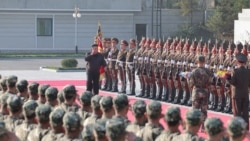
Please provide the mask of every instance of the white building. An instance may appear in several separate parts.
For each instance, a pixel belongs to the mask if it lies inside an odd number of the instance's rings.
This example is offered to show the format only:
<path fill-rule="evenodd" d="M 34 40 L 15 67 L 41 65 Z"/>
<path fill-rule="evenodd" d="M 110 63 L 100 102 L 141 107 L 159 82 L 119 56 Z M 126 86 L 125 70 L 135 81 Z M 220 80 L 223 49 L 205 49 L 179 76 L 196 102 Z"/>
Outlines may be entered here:
<path fill-rule="evenodd" d="M 244 44 L 246 43 L 244 42 L 250 43 L 250 9 L 243 9 L 241 13 L 238 14 L 238 20 L 235 20 L 234 23 L 234 39 L 235 43 L 240 42 Z"/>
<path fill-rule="evenodd" d="M 120 39 L 138 38 L 139 41 L 142 36 L 167 37 L 175 32 L 184 24 L 189 22 L 190 17 L 182 17 L 179 9 L 161 9 L 161 28 L 157 29 L 159 26 L 159 21 L 155 26 L 156 15 L 152 21 L 152 13 L 154 16 L 156 11 L 152 10 L 152 0 L 70 0 L 0 0 L 0 52 L 37 52 L 70 51 L 75 51 L 75 44 L 77 45 L 79 50 L 88 50 L 93 42 L 93 39 L 97 31 L 98 20 L 101 24 L 104 37 L 116 37 Z M 192 14 L 193 15 L 192 19 L 193 23 L 199 23 L 203 20 L 203 16 L 202 12 L 197 11 Z M 79 7 L 81 16 L 76 22 L 72 15 L 75 7 Z M 162 32 L 153 33 L 156 29 Z M 76 24 L 77 26 L 77 32 L 75 32 Z M 160 33 L 162 35 L 154 35 Z M 77 39 L 75 34 L 75 33 L 77 33 Z"/>

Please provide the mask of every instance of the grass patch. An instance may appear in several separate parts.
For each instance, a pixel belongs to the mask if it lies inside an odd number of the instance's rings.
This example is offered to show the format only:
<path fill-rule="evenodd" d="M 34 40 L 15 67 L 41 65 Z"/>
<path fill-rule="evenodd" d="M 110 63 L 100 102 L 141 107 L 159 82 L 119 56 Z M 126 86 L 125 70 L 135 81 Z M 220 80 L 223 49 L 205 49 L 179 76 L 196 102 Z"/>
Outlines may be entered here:
<path fill-rule="evenodd" d="M 59 70 L 63 70 L 67 71 L 71 70 L 76 71 L 81 71 L 82 70 L 83 71 L 87 69 L 85 68 L 77 68 L 79 67 L 75 68 L 67 68 L 59 67 L 51 66 L 47 66 L 45 67 L 41 67 L 45 69 Z"/>

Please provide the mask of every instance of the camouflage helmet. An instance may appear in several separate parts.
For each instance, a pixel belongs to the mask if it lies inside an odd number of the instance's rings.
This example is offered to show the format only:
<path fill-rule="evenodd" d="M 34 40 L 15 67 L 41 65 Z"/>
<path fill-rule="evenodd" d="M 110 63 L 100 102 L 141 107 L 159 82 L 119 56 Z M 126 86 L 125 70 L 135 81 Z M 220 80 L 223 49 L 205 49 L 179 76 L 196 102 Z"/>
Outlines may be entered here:
<path fill-rule="evenodd" d="M 77 91 L 74 85 L 66 85 L 63 89 L 63 93 L 64 99 L 70 99 L 74 97 L 77 93 Z"/>
<path fill-rule="evenodd" d="M 34 100 L 28 100 L 28 101 L 24 103 L 23 108 L 24 115 L 29 118 L 30 117 L 31 117 L 35 116 L 35 111 L 38 106 L 37 102 Z"/>
<path fill-rule="evenodd" d="M 3 87 L 7 87 L 7 78 L 5 77 L 3 78 L 1 78 L 0 83 L 1 86 Z"/>
<path fill-rule="evenodd" d="M 101 107 L 104 111 L 108 111 L 108 110 L 112 109 L 113 105 L 113 98 L 110 96 L 104 96 L 106 97 L 102 97 L 100 101 L 100 105 Z"/>
<path fill-rule="evenodd" d="M 59 90 L 57 97 L 59 102 L 62 103 L 63 103 L 65 99 L 64 98 L 62 89 L 60 92 Z"/>
<path fill-rule="evenodd" d="M 132 111 L 135 117 L 140 117 L 145 114 L 146 110 L 146 104 L 144 100 L 136 100 L 132 105 Z"/>
<path fill-rule="evenodd" d="M 243 118 L 239 117 L 235 117 L 229 120 L 227 126 L 228 124 L 227 128 L 229 135 L 233 137 L 233 138 L 237 138 L 241 136 L 246 132 L 247 128 L 247 124 L 244 120 Z"/>
<path fill-rule="evenodd" d="M 166 122 L 176 122 L 181 120 L 182 118 L 181 117 L 180 108 L 175 106 L 170 106 L 172 107 L 168 107 L 166 112 L 164 118 Z"/>
<path fill-rule="evenodd" d="M 63 124 L 63 117 L 65 113 L 65 111 L 64 110 L 60 108 L 57 108 L 53 110 L 50 115 L 50 123 L 54 126 L 62 126 Z"/>
<path fill-rule="evenodd" d="M 81 119 L 79 115 L 77 113 L 73 112 L 68 112 L 64 115 L 63 120 L 63 125 L 65 129 L 71 132 L 73 132 L 77 130 L 81 127 Z"/>
<path fill-rule="evenodd" d="M 82 137 L 84 141 L 95 141 L 95 138 L 93 134 L 94 126 L 94 124 L 90 124 L 86 126 L 85 126 L 82 132 Z"/>
<path fill-rule="evenodd" d="M 36 109 L 36 115 L 40 122 L 45 122 L 49 121 L 49 116 L 51 112 L 52 111 L 51 106 L 50 106 L 46 104 L 42 105 L 39 105 Z"/>
<path fill-rule="evenodd" d="M 120 110 L 124 109 L 125 107 L 129 105 L 129 103 L 127 95 L 117 95 L 113 100 L 113 102 L 115 109 L 119 111 Z"/>
<path fill-rule="evenodd" d="M 7 77 L 7 84 L 13 86 L 15 86 L 18 80 L 18 77 L 14 75 L 11 75 Z"/>
<path fill-rule="evenodd" d="M 194 126 L 198 126 L 203 121 L 204 117 L 200 110 L 196 109 L 191 109 L 187 111 L 186 114 L 186 123 L 189 125 Z"/>
<path fill-rule="evenodd" d="M 6 93 L 8 94 L 4 94 L 0 95 L 0 105 L 2 105 L 2 107 L 7 107 L 7 101 L 8 97 L 12 95 L 13 94 Z"/>
<path fill-rule="evenodd" d="M 28 85 L 28 81 L 26 80 L 21 80 L 17 82 L 16 86 L 18 90 L 20 93 L 25 91 L 26 89 L 27 91 Z"/>
<path fill-rule="evenodd" d="M 81 103 L 85 106 L 90 106 L 91 104 L 91 99 L 93 96 L 93 95 L 90 91 L 86 91 L 84 92 L 80 95 L 80 99 Z"/>
<path fill-rule="evenodd" d="M 206 119 L 204 124 L 206 132 L 211 136 L 214 136 L 220 133 L 224 130 L 223 123 L 219 118 L 215 118 L 214 117 Z"/>
<path fill-rule="evenodd" d="M 22 101 L 20 97 L 16 95 L 10 95 L 7 100 L 7 104 L 12 112 L 16 112 L 22 109 Z"/>
<path fill-rule="evenodd" d="M 104 125 L 97 123 L 94 125 L 94 132 L 95 136 L 99 139 L 105 138 L 106 136 L 106 129 Z"/>
<path fill-rule="evenodd" d="M 23 85 L 27 87 L 28 85 L 28 81 L 24 79 L 21 80 L 16 83 L 22 85 Z"/>
<path fill-rule="evenodd" d="M 46 89 L 47 89 L 51 86 L 48 84 L 42 84 L 44 85 L 40 85 L 38 88 L 38 94 L 43 97 L 45 97 L 45 93 Z"/>
<path fill-rule="evenodd" d="M 35 82 L 31 82 L 33 83 L 29 84 L 28 89 L 31 95 L 37 94 L 38 92 L 39 83 Z"/>
<path fill-rule="evenodd" d="M 156 119 L 154 118 L 159 118 L 160 115 L 162 111 L 161 103 L 157 101 L 152 101 L 147 105 L 146 109 L 147 115 L 151 118 Z"/>
<path fill-rule="evenodd" d="M 123 135 L 124 135 L 126 131 L 125 128 L 126 130 L 126 125 L 124 121 L 125 120 L 120 119 L 122 118 L 117 118 L 115 117 L 107 121 L 106 126 L 106 135 L 112 139 L 118 139 Z"/>
<path fill-rule="evenodd" d="M 91 107 L 94 109 L 99 109 L 100 107 L 100 101 L 102 97 L 103 96 L 98 95 L 96 95 L 92 97 L 91 102 Z"/>
<path fill-rule="evenodd" d="M 47 88 L 45 92 L 45 96 L 48 102 L 49 101 L 53 101 L 57 99 L 58 89 L 55 87 L 51 87 Z"/>

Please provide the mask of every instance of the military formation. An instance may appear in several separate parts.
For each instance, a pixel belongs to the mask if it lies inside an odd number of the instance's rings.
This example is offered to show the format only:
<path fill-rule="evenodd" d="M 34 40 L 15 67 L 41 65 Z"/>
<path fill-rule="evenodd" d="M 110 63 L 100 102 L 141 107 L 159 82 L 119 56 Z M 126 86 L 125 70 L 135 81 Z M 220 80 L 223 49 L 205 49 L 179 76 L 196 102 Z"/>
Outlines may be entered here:
<path fill-rule="evenodd" d="M 193 40 L 178 38 L 169 38 L 165 41 L 146 38 L 143 37 L 138 46 L 134 39 L 130 39 L 129 43 L 123 39 L 120 44 L 120 50 L 117 46 L 120 41 L 116 38 L 105 38 L 103 42 L 104 48 L 103 54 L 109 67 L 107 72 L 104 86 L 100 89 L 113 92 L 117 92 L 129 95 L 163 101 L 165 102 L 190 106 L 192 105 L 192 85 L 184 72 L 192 72 L 197 66 L 197 56 L 205 56 L 205 68 L 211 71 L 212 75 L 210 75 L 211 80 L 207 88 L 208 95 L 207 98 L 209 99 L 208 108 L 217 112 L 232 113 L 232 107 L 231 90 L 230 85 L 220 73 L 231 72 L 235 69 L 235 61 L 237 53 L 242 53 L 248 56 L 248 50 L 249 46 L 247 43 L 243 44 L 234 44 L 233 42 L 225 41 L 217 41 L 212 42 L 211 40 L 205 42 L 201 40 Z M 139 93 L 135 93 L 135 77 L 138 77 L 140 83 L 139 87 L 140 91 Z M 117 86 L 118 82 L 121 82 L 121 90 L 119 91 Z M 248 62 L 246 66 L 250 66 Z"/>
<path fill-rule="evenodd" d="M 186 113 L 185 118 L 181 117 L 181 112 L 179 107 L 172 106 L 167 108 L 165 114 L 162 108 L 162 104 L 159 101 L 153 100 L 147 103 L 143 100 L 137 100 L 130 105 L 128 96 L 124 94 L 120 94 L 113 97 L 107 96 L 94 95 L 88 91 L 83 92 L 77 99 L 77 91 L 74 85 L 66 85 L 60 91 L 55 87 L 49 85 L 33 82 L 29 83 L 25 80 L 20 80 L 15 76 L 10 76 L 1 79 L 0 110 L 0 140 L 3 141 L 181 141 L 206 140 L 199 136 L 198 133 L 203 122 L 204 115 L 200 110 L 194 109 L 189 109 Z M 218 118 L 207 118 L 204 125 L 208 136 L 207 140 L 215 141 L 218 140 L 243 140 L 247 133 L 247 129 L 245 121 L 241 117 L 236 117 L 231 119 L 228 123 L 226 132 L 222 121 Z M 128 110 L 132 112 L 134 120 L 133 123 L 128 117 Z M 165 128 L 160 121 L 163 118 L 167 127 Z M 184 129 L 182 132 L 180 128 Z"/>

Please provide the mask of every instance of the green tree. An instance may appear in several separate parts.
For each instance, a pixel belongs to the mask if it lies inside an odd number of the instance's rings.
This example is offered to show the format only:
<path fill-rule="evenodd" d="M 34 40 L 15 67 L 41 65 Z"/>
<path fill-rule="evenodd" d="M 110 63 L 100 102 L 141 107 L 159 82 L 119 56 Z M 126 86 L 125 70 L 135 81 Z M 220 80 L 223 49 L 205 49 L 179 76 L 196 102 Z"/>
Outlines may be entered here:
<path fill-rule="evenodd" d="M 225 39 L 233 39 L 234 33 L 234 20 L 236 20 L 238 16 L 238 13 L 244 8 L 245 8 L 249 7 L 250 1 L 250 0 L 216 0 L 216 8 L 214 13 L 208 20 L 206 24 L 207 29 L 212 32 L 214 33 L 214 37 L 216 38 Z"/>
<path fill-rule="evenodd" d="M 192 12 L 193 10 L 198 8 L 198 0 L 180 0 L 180 1 L 176 3 L 176 6 L 180 7 L 182 12 L 183 17 L 184 16 L 187 16 L 191 14 L 192 14 Z"/>

